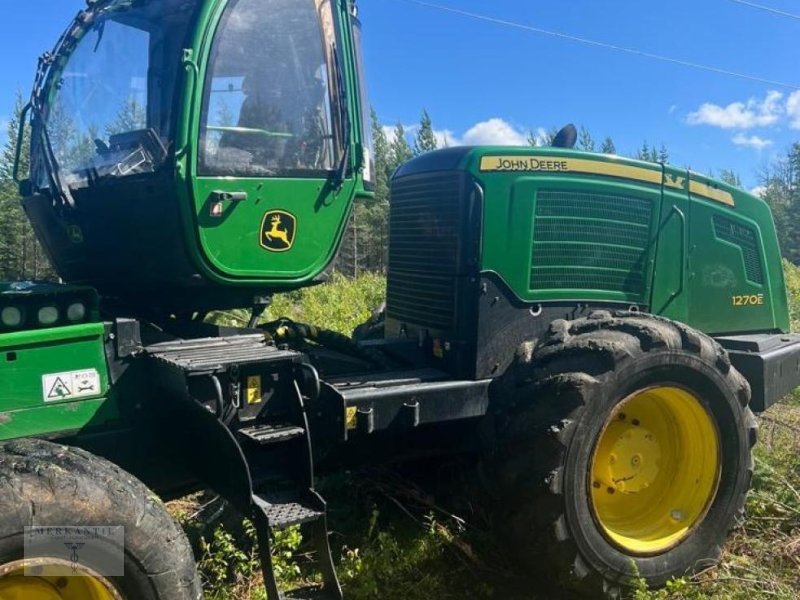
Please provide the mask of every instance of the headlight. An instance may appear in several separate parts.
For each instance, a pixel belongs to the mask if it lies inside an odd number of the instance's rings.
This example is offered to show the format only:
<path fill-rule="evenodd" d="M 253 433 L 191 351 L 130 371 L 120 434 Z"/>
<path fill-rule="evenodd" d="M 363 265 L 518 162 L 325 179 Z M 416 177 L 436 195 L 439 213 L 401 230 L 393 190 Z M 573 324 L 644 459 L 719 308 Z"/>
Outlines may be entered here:
<path fill-rule="evenodd" d="M 77 322 L 82 321 L 86 318 L 87 310 L 86 305 L 81 302 L 77 302 L 68 306 L 66 314 L 69 321 L 73 322 Z"/>
<path fill-rule="evenodd" d="M 23 314 L 20 308 L 11 306 L 3 308 L 0 312 L 0 321 L 5 327 L 12 328 L 16 328 L 21 326 L 23 321 Z"/>
<path fill-rule="evenodd" d="M 59 319 L 59 311 L 57 307 L 53 306 L 46 306 L 39 309 L 37 316 L 39 324 L 47 326 L 55 324 Z"/>

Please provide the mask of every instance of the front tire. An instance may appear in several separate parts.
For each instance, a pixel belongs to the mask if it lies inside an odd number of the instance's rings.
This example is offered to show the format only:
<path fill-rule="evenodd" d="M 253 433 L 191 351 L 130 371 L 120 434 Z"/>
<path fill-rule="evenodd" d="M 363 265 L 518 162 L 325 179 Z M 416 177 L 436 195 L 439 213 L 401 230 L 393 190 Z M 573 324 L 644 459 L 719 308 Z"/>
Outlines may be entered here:
<path fill-rule="evenodd" d="M 653 587 L 716 563 L 729 530 L 740 520 L 752 475 L 751 449 L 755 441 L 756 422 L 748 407 L 750 387 L 730 363 L 724 351 L 710 338 L 681 324 L 641 314 L 598 312 L 586 319 L 554 322 L 548 335 L 535 346 L 523 348 L 514 367 L 495 385 L 496 418 L 496 446 L 486 464 L 498 506 L 498 526 L 527 572 L 556 576 L 559 585 L 589 595 L 617 595 L 638 576 Z"/>
<path fill-rule="evenodd" d="M 9 441 L 0 445 L 0 598 L 14 600 L 37 598 L 44 600 L 199 600 L 202 592 L 191 548 L 183 531 L 168 514 L 160 500 L 138 480 L 112 463 L 82 450 L 33 439 Z M 90 564 L 81 567 L 79 577 L 48 576 L 66 566 L 64 557 L 52 556 L 37 560 L 24 557 L 24 530 L 26 526 L 49 527 L 124 526 L 124 577 L 106 577 Z M 40 567 L 42 576 L 30 576 Z"/>

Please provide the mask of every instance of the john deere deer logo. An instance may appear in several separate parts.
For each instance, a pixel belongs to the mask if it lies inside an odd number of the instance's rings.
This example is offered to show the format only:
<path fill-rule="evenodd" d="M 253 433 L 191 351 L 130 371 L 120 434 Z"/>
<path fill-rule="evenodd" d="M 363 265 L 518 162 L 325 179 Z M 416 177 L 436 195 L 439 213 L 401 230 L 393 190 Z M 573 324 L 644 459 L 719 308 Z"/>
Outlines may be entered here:
<path fill-rule="evenodd" d="M 260 232 L 260 245 L 267 250 L 275 252 L 282 252 L 290 250 L 294 242 L 297 228 L 296 219 L 293 215 L 283 211 L 275 210 L 267 212 L 264 216 Z"/>

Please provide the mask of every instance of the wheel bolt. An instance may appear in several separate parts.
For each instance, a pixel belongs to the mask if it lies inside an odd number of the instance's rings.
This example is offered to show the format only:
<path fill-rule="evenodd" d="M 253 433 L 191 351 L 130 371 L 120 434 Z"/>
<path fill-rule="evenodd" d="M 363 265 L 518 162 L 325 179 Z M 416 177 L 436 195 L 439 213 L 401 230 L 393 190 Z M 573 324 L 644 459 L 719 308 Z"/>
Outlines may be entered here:
<path fill-rule="evenodd" d="M 601 483 L 598 481 L 594 481 L 593 483 L 593 487 L 596 489 L 598 489 L 601 487 Z"/>
<path fill-rule="evenodd" d="M 619 420 L 624 421 L 626 418 L 626 414 L 624 413 L 619 413 L 619 417 L 618 415 Z"/>
<path fill-rule="evenodd" d="M 634 426 L 638 426 L 640 425 L 640 421 L 638 419 L 634 419 L 633 418 L 632 423 Z"/>
<path fill-rule="evenodd" d="M 608 487 L 607 490 L 608 493 L 613 495 L 614 494 L 616 490 L 612 487 Z"/>

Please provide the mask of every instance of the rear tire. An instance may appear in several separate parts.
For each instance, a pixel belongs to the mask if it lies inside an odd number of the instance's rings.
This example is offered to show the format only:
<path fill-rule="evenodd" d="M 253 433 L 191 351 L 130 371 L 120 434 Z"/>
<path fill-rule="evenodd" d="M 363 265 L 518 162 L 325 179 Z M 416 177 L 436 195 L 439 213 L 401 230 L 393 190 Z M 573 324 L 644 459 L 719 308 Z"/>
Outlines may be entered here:
<path fill-rule="evenodd" d="M 11 598 L 35 597 L 72 599 L 175 600 L 196 600 L 202 598 L 202 591 L 191 548 L 183 531 L 167 512 L 160 500 L 141 482 L 112 463 L 82 450 L 33 439 L 9 441 L 0 445 L 0 575 L 0 589 Z M 25 526 L 124 526 L 124 577 L 98 577 L 90 575 L 85 583 L 70 581 L 75 578 L 48 579 L 22 576 L 24 541 L 23 531 Z"/>
<path fill-rule="evenodd" d="M 590 596 L 616 596 L 638 576 L 657 588 L 673 577 L 683 576 L 716 563 L 729 530 L 743 517 L 743 507 L 752 476 L 751 449 L 756 439 L 756 422 L 748 407 L 750 388 L 745 379 L 732 367 L 726 353 L 712 339 L 681 324 L 636 313 L 610 313 L 602 311 L 576 321 L 556 321 L 542 341 L 521 347 L 514 365 L 494 385 L 495 441 L 482 469 L 497 507 L 497 528 L 526 572 Z"/>

